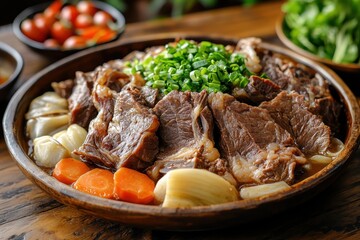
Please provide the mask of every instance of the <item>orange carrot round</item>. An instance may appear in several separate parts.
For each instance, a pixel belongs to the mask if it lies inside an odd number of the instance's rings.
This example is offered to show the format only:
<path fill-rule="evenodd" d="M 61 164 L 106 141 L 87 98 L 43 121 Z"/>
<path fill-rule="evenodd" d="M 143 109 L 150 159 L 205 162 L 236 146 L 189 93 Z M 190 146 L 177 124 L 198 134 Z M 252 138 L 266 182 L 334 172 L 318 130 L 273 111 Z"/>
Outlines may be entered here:
<path fill-rule="evenodd" d="M 97 196 L 104 198 L 108 198 L 108 199 L 113 197 L 114 183 L 114 175 L 111 171 L 99 168 L 95 168 L 80 176 L 77 181 L 73 184 L 73 187 L 78 190 L 84 192 Z"/>
<path fill-rule="evenodd" d="M 154 198 L 154 192 L 155 184 L 153 180 L 152 180 L 146 175 L 135 170 L 123 167 L 121 167 L 115 172 L 114 177 L 114 197 L 120 200 L 135 203 L 144 204 L 148 204 L 152 202 Z"/>
<path fill-rule="evenodd" d="M 115 38 L 116 36 L 116 32 L 112 30 L 108 29 L 97 36 L 95 36 L 93 40 L 97 41 L 96 42 L 96 43 L 100 43 L 107 42 Z"/>
<path fill-rule="evenodd" d="M 116 37 L 116 32 L 113 30 L 107 27 L 95 25 L 94 25 L 82 29 L 78 31 L 78 34 L 85 39 L 87 39 L 95 42 L 96 43 L 101 43 L 109 41 Z"/>
<path fill-rule="evenodd" d="M 73 158 L 65 158 L 61 160 L 56 164 L 52 174 L 57 180 L 66 184 L 71 184 L 75 182 L 80 176 L 89 171 L 90 171 L 90 169 L 85 163 L 80 161 Z"/>

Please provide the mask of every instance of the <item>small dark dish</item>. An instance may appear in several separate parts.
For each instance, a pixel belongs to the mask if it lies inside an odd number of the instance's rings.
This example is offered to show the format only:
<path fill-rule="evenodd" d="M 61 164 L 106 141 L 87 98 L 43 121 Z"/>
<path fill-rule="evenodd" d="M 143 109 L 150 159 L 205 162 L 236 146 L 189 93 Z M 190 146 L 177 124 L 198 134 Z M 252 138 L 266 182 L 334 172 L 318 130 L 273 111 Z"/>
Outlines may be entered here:
<path fill-rule="evenodd" d="M 7 76 L 7 79 L 2 83 L 0 83 L 0 100 L 2 101 L 7 100 L 8 97 L 9 99 L 9 93 L 14 85 L 18 79 L 23 69 L 24 64 L 23 59 L 19 52 L 10 46 L 4 43 L 0 42 L 0 64 L 1 72 L 6 72 Z"/>
<path fill-rule="evenodd" d="M 103 10 L 111 15 L 115 19 L 117 36 L 108 42 L 100 43 L 95 45 L 89 46 L 82 48 L 67 49 L 54 48 L 50 48 L 46 47 L 43 43 L 35 41 L 31 39 L 24 35 L 20 28 L 21 24 L 25 19 L 32 18 L 36 13 L 43 12 L 45 8 L 49 6 L 51 2 L 37 5 L 28 8 L 22 11 L 14 20 L 12 25 L 13 31 L 17 38 L 29 47 L 34 50 L 49 57 L 58 58 L 64 57 L 84 49 L 108 43 L 117 40 L 125 30 L 125 19 L 122 13 L 112 6 L 106 3 L 98 1 L 92 1 L 97 9 Z"/>
<path fill-rule="evenodd" d="M 356 98 L 344 82 L 330 69 L 292 52 L 287 49 L 262 42 L 262 47 L 290 58 L 315 70 L 329 81 L 334 93 L 342 102 L 344 106 L 344 114 L 341 119 L 341 126 L 344 133 L 344 148 L 336 158 L 319 172 L 292 186 L 291 190 L 274 195 L 263 197 L 259 199 L 250 199 L 209 206 L 196 207 L 185 209 L 164 208 L 156 206 L 141 205 L 99 198 L 76 190 L 69 186 L 59 182 L 35 164 L 28 154 L 28 145 L 24 130 L 25 120 L 24 116 L 32 99 L 50 89 L 51 82 L 58 81 L 73 77 L 76 71 L 89 71 L 106 61 L 121 58 L 134 50 L 143 50 L 148 47 L 165 44 L 179 37 L 200 41 L 206 40 L 218 43 L 235 45 L 239 39 L 228 39 L 194 36 L 178 36 L 158 35 L 144 38 L 126 39 L 121 44 L 115 43 L 93 49 L 89 49 L 63 59 L 46 68 L 34 76 L 21 87 L 13 97 L 9 104 L 3 120 L 4 135 L 9 151 L 19 167 L 26 176 L 47 193 L 61 203 L 74 206 L 90 214 L 134 226 L 168 230 L 198 230 L 211 229 L 254 221 L 279 212 L 304 202 L 314 196 L 325 188 L 329 186 L 347 164 L 350 156 L 355 152 L 359 144 L 360 124 L 360 110 Z"/>
<path fill-rule="evenodd" d="M 295 52 L 296 52 L 304 56 L 317 62 L 319 62 L 325 64 L 331 68 L 335 70 L 338 70 L 344 72 L 359 72 L 360 70 L 360 64 L 350 63 L 338 63 L 331 60 L 330 59 L 322 58 L 307 51 L 301 48 L 292 42 L 286 35 L 284 31 L 285 24 L 284 22 L 284 18 L 282 17 L 277 21 L 276 26 L 276 30 L 277 36 L 278 36 L 282 43 Z"/>

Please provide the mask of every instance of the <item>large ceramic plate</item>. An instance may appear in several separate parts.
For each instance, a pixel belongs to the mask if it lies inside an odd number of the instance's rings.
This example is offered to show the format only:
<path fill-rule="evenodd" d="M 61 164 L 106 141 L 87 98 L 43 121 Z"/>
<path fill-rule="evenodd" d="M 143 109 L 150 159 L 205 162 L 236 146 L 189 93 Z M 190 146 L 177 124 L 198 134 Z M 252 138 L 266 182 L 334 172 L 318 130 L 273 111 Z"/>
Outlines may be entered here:
<path fill-rule="evenodd" d="M 184 209 L 170 209 L 153 206 L 139 205 L 119 201 L 103 199 L 80 192 L 66 185 L 59 182 L 37 166 L 27 154 L 28 150 L 27 140 L 24 133 L 24 116 L 32 99 L 50 89 L 50 82 L 59 81 L 69 78 L 73 78 L 76 71 L 89 71 L 106 61 L 123 57 L 128 53 L 134 50 L 142 50 L 147 47 L 164 44 L 174 40 L 176 36 L 157 35 L 133 39 L 125 39 L 120 43 L 115 43 L 78 53 L 61 60 L 53 64 L 32 77 L 15 94 L 9 104 L 3 122 L 5 139 L 11 154 L 24 174 L 37 185 L 55 199 L 62 203 L 74 206 L 93 215 L 131 225 L 141 227 L 148 227 L 157 229 L 178 230 L 195 230 L 229 226 L 255 220 L 292 207 L 309 199 L 329 185 L 339 174 L 348 161 L 352 153 L 357 149 L 359 142 L 360 110 L 354 95 L 338 76 L 328 68 L 283 48 L 263 42 L 263 47 L 272 51 L 280 53 L 315 70 L 329 81 L 334 95 L 344 103 L 344 112 L 341 122 L 344 138 L 345 147 L 336 159 L 319 172 L 297 184 L 293 185 L 289 191 L 255 200 L 243 200 L 224 204 Z M 238 39 L 209 38 L 185 36 L 187 39 L 206 40 L 224 44 L 236 44 Z"/>

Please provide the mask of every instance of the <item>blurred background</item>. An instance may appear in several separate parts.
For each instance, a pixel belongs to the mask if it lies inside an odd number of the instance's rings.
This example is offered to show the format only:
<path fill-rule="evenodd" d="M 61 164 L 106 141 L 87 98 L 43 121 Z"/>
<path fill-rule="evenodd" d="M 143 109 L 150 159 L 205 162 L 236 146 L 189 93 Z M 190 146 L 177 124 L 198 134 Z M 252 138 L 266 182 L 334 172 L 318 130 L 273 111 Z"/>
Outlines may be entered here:
<path fill-rule="evenodd" d="M 185 14 L 218 8 L 240 5 L 250 6 L 260 2 L 271 1 L 269 0 L 101 0 L 108 3 L 109 3 L 120 10 L 125 16 L 127 23 L 137 22 L 160 18 L 167 17 L 177 17 Z M 48 0 L 15 0 L 16 3 L 8 4 L 0 9 L 0 24 L 3 25 L 12 23 L 13 19 L 23 10 L 28 7 L 45 2 L 51 2 Z"/>

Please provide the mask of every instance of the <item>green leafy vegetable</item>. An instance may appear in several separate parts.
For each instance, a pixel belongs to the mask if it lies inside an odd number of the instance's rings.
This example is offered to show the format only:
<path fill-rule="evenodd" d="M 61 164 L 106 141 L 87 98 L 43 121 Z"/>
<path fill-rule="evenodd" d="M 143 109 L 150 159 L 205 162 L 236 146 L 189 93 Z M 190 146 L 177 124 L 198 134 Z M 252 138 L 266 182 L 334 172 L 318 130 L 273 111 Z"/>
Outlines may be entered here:
<path fill-rule="evenodd" d="M 164 95 L 174 90 L 199 92 L 205 89 L 209 92 L 228 92 L 235 87 L 243 88 L 249 83 L 249 77 L 254 74 L 248 70 L 245 65 L 245 57 L 239 53 L 227 51 L 224 45 L 212 43 L 207 41 L 203 41 L 199 43 L 188 40 L 181 40 L 174 44 L 167 44 L 162 52 L 155 56 L 150 56 L 140 61 L 136 60 L 130 63 L 131 73 L 140 73 L 146 81 L 146 85 L 154 88 L 158 88 Z"/>
<path fill-rule="evenodd" d="M 360 0 L 288 0 L 283 6 L 282 10 L 285 14 L 285 22 L 284 27 L 285 33 L 296 45 L 321 57 L 326 58 L 341 63 L 360 63 Z"/>

